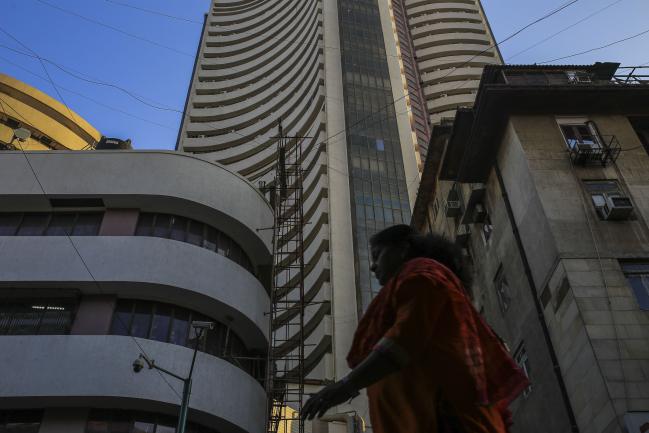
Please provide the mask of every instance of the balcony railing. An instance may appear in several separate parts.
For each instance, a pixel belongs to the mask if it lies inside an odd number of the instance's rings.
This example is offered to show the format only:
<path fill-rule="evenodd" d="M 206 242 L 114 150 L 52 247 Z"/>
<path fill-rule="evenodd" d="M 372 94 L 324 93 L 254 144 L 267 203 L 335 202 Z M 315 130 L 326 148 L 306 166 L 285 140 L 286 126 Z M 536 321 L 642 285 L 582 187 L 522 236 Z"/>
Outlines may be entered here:
<path fill-rule="evenodd" d="M 600 164 L 603 166 L 616 161 L 619 156 L 621 149 L 619 140 L 613 135 L 599 137 L 599 143 L 585 142 L 576 141 L 571 143 L 570 154 L 572 161 L 575 165 L 589 165 Z"/>
<path fill-rule="evenodd" d="M 638 67 L 625 67 L 619 68 L 618 72 L 615 75 L 612 80 L 613 83 L 623 85 L 642 85 L 649 86 L 649 66 L 640 66 Z"/>

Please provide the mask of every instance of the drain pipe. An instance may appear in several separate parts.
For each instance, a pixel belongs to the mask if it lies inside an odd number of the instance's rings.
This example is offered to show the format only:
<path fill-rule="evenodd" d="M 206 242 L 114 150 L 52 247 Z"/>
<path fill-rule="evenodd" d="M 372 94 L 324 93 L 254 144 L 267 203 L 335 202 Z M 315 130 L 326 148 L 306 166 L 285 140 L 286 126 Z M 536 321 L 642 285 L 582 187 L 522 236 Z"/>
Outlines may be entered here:
<path fill-rule="evenodd" d="M 533 278 L 531 269 L 514 216 L 502 175 L 497 160 L 494 166 L 496 174 L 508 217 L 522 262 L 532 297 L 537 313 L 537 318 L 542 329 L 546 345 L 552 361 L 554 371 L 560 388 L 562 399 L 564 403 L 571 426 L 571 433 L 579 433 L 579 430 L 574 412 L 570 402 L 566 386 L 559 365 L 557 356 L 551 341 L 550 335 L 538 295 L 538 291 Z"/>

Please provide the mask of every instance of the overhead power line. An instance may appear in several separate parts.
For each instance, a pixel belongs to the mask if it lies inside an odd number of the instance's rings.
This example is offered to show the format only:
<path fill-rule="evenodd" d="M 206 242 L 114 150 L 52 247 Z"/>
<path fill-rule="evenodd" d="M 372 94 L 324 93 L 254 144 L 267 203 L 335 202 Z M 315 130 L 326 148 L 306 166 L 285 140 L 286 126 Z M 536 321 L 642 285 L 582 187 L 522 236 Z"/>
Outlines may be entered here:
<path fill-rule="evenodd" d="M 551 63 L 556 61 L 574 57 L 603 49 L 626 41 L 631 40 L 646 34 L 649 33 L 649 29 L 648 29 L 641 32 L 625 38 L 600 46 L 579 52 L 545 61 L 541 62 L 537 62 L 537 64 L 544 64 Z"/>
<path fill-rule="evenodd" d="M 103 81 L 97 78 L 92 77 L 84 73 L 62 65 L 42 56 L 40 59 L 50 64 L 65 73 L 79 80 L 92 84 L 114 88 L 122 92 L 141 103 L 157 110 L 183 113 L 181 110 L 168 106 L 162 106 L 164 104 L 145 97 L 125 88 L 115 84 Z M 33 58 L 37 58 L 37 56 L 0 44 L 0 47 L 11 51 L 17 54 Z M 153 104 L 145 100 L 145 98 L 157 103 Z M 86 75 L 88 78 L 83 77 L 80 74 Z"/>
<path fill-rule="evenodd" d="M 44 0 L 35 0 L 38 2 L 49 7 L 60 11 L 61 12 L 74 16 L 78 18 L 94 24 L 111 30 L 134 39 L 142 41 L 147 43 L 176 53 L 182 55 L 194 58 L 194 54 L 188 53 L 143 37 L 123 30 L 114 26 L 104 23 L 92 18 L 87 17 L 70 10 L 52 4 Z"/>
<path fill-rule="evenodd" d="M 46 75 L 48 80 L 56 92 L 62 102 L 66 108 L 72 120 L 76 123 L 76 119 L 72 111 L 61 94 L 57 86 L 48 71 L 43 61 L 39 55 L 25 44 L 15 37 L 0 27 L 0 31 L 24 48 L 31 52 L 38 59 L 41 66 Z"/>
<path fill-rule="evenodd" d="M 109 3 L 110 3 L 124 7 L 133 9 L 137 10 L 151 14 L 160 16 L 172 19 L 179 21 L 184 22 L 201 25 L 204 23 L 201 21 L 193 20 L 180 17 L 152 10 L 139 7 L 124 3 L 114 0 L 104 0 Z"/>
<path fill-rule="evenodd" d="M 109 110 L 117 112 L 140 121 L 144 122 L 163 128 L 171 130 L 175 130 L 176 129 L 149 119 L 143 118 L 139 116 L 109 105 L 78 92 L 61 86 L 59 86 L 60 89 L 90 101 Z M 24 67 L 1 56 L 0 55 L 0 60 L 12 65 L 44 81 L 48 81 L 46 78 Z"/>
<path fill-rule="evenodd" d="M 569 25 L 547 37 L 532 45 L 518 52 L 506 59 L 508 61 L 542 44 L 567 31 L 572 29 L 576 26 L 588 20 L 606 10 L 620 3 L 625 0 L 617 0 L 604 7 L 599 9 L 576 22 Z"/>

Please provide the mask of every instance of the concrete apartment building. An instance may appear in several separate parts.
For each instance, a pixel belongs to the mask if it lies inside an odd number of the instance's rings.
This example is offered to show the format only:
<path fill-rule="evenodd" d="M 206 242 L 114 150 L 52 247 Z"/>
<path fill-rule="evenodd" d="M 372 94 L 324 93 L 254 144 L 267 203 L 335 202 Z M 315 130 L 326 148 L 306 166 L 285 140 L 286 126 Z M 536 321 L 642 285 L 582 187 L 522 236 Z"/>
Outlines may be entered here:
<path fill-rule="evenodd" d="M 462 245 L 475 270 L 476 280 L 471 290 L 474 304 L 507 343 L 517 361 L 529 375 L 532 385 L 514 404 L 514 433 L 642 433 L 649 427 L 649 208 L 649 149 L 647 139 L 649 124 L 649 81 L 634 75 L 615 76 L 619 64 L 598 63 L 588 66 L 487 66 L 482 76 L 474 109 L 461 109 L 452 121 L 435 126 L 411 222 L 420 230 L 442 232 Z"/>
<path fill-rule="evenodd" d="M 196 340 L 191 324 L 195 320 L 215 323 L 199 344 L 190 402 L 188 433 L 260 433 L 265 431 L 266 394 L 263 385 L 266 352 L 268 347 L 269 267 L 271 263 L 271 238 L 268 232 L 256 230 L 273 224 L 272 209 L 256 187 L 223 166 L 192 155 L 161 151 L 0 151 L 0 376 L 0 431 L 28 433 L 174 432 L 183 382 L 146 368 L 135 374 L 132 364 L 143 352 L 161 366 L 183 377 L 187 376 Z"/>
<path fill-rule="evenodd" d="M 92 148 L 101 138 L 101 134 L 78 114 L 70 110 L 64 105 L 43 92 L 5 74 L 0 74 L 0 149 L 49 150 L 79 150 Z M 31 136 L 27 139 L 18 143 L 14 140 L 14 131 L 21 127 L 26 128 L 31 132 Z"/>
<path fill-rule="evenodd" d="M 479 0 L 450 0 L 442 2 L 403 0 L 346 0 L 332 1 L 286 0 L 257 1 L 239 0 L 213 0 L 205 21 L 177 145 L 178 150 L 194 153 L 224 165 L 266 189 L 274 184 L 279 120 L 285 135 L 308 137 L 303 140 L 306 288 L 307 308 L 305 316 L 306 341 L 305 370 L 308 383 L 315 385 L 344 376 L 348 370 L 345 359 L 357 321 L 380 287 L 370 272 L 368 237 L 385 226 L 409 221 L 432 125 L 453 114 L 455 109 L 471 105 L 483 65 L 501 62 Z M 278 332 L 296 322 L 295 313 L 275 325 Z M 368 414 L 362 406 L 338 409 L 356 410 L 366 419 Z"/>

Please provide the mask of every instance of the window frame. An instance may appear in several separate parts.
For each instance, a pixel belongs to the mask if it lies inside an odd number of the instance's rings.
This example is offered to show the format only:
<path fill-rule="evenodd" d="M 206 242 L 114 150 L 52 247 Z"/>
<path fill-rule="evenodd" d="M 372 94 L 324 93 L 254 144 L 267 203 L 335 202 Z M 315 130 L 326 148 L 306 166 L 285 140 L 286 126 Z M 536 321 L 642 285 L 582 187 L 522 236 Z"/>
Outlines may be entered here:
<path fill-rule="evenodd" d="M 619 263 L 622 271 L 627 281 L 627 283 L 633 294 L 640 311 L 649 311 L 649 259 L 639 260 L 621 260 Z M 639 295 L 638 291 L 631 281 L 631 278 L 641 276 L 641 282 L 645 292 Z M 629 269 L 633 266 L 645 266 L 644 270 Z M 646 277 L 646 283 L 644 277 Z"/>
<path fill-rule="evenodd" d="M 530 385 L 523 391 L 522 395 L 525 399 L 529 396 L 533 388 L 531 374 L 531 368 L 530 364 L 529 355 L 527 352 L 524 341 L 521 341 L 518 347 L 514 353 L 513 358 L 516 363 L 522 370 L 529 381 Z"/>
<path fill-rule="evenodd" d="M 564 142 L 564 143 L 568 150 L 572 150 L 575 149 L 576 145 L 581 143 L 586 144 L 585 141 L 578 140 L 571 146 L 569 139 L 564 130 L 564 127 L 569 127 L 574 130 L 578 127 L 584 127 L 588 128 L 591 137 L 593 137 L 593 148 L 597 150 L 604 148 L 603 142 L 595 123 L 586 117 L 556 117 L 555 119 Z M 576 137 L 583 138 L 581 132 L 576 131 Z"/>

